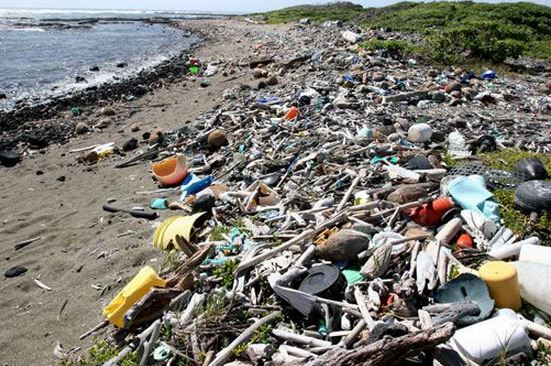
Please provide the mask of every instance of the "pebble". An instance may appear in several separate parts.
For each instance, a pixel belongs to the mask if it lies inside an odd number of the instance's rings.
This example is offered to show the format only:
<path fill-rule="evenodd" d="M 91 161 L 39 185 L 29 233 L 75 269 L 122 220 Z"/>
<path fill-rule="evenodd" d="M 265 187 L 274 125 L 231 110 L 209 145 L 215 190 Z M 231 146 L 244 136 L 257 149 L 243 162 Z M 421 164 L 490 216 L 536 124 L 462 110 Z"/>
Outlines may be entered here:
<path fill-rule="evenodd" d="M 265 69 L 257 68 L 253 70 L 253 74 L 254 78 L 262 78 L 267 76 L 268 74 L 268 73 Z"/>
<path fill-rule="evenodd" d="M 452 82 L 445 86 L 445 92 L 449 94 L 454 91 L 460 90 L 462 85 L 458 82 Z"/>
<path fill-rule="evenodd" d="M 132 124 L 130 128 L 131 132 L 136 132 L 140 130 L 140 125 L 138 124 Z"/>
<path fill-rule="evenodd" d="M 278 80 L 276 76 L 271 76 L 266 82 L 266 84 L 270 86 L 274 86 L 278 84 Z"/>
<path fill-rule="evenodd" d="M 112 121 L 110 118 L 101 118 L 96 126 L 98 128 L 103 129 L 108 127 L 111 125 Z"/>
<path fill-rule="evenodd" d="M 116 112 L 113 108 L 109 107 L 105 107 L 101 109 L 100 114 L 104 116 L 113 116 L 117 113 Z"/>
<path fill-rule="evenodd" d="M 75 133 L 79 135 L 86 133 L 90 130 L 89 126 L 85 123 L 83 122 L 78 122 L 75 128 Z"/>
<path fill-rule="evenodd" d="M 149 138 L 149 143 L 152 145 L 163 142 L 164 140 L 164 133 L 162 129 L 157 128 L 152 131 Z"/>
<path fill-rule="evenodd" d="M 127 140 L 122 146 L 123 151 L 130 151 L 136 149 L 138 146 L 138 140 L 134 138 L 130 138 L 132 139 Z"/>
<path fill-rule="evenodd" d="M 210 147 L 214 149 L 218 149 L 229 144 L 226 134 L 221 130 L 215 130 L 210 133 L 208 137 L 207 142 L 209 146 Z"/>
<path fill-rule="evenodd" d="M 372 80 L 377 82 L 384 81 L 386 77 L 384 73 L 380 72 L 374 72 L 372 76 Z"/>
<path fill-rule="evenodd" d="M 22 275 L 28 271 L 28 269 L 22 266 L 15 266 L 5 271 L 4 276 L 7 278 L 12 278 L 17 277 Z"/>
<path fill-rule="evenodd" d="M 17 151 L 11 150 L 7 150 L 9 151 L 0 151 L 0 163 L 5 166 L 8 167 L 12 167 L 19 163 L 21 161 L 22 157 Z"/>

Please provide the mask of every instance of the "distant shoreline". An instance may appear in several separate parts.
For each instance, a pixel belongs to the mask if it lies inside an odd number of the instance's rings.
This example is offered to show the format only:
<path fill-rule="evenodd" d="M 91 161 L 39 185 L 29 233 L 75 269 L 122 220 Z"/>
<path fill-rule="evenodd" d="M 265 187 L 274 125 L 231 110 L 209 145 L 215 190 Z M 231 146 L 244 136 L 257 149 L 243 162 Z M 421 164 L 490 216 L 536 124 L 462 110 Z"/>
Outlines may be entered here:
<path fill-rule="evenodd" d="M 51 96 L 39 101 L 22 99 L 14 108 L 0 110 L 0 133 L 5 133 L 16 136 L 18 131 L 25 122 L 37 121 L 59 117 L 74 107 L 82 108 L 92 106 L 101 101 L 112 103 L 122 100 L 126 97 L 131 96 L 138 98 L 150 92 L 157 87 L 185 73 L 187 60 L 187 56 L 204 43 L 205 37 L 194 30 L 193 34 L 197 39 L 192 41 L 189 47 L 178 51 L 171 57 L 155 66 L 143 69 L 120 80 L 108 81 L 99 85 L 90 86 L 77 90 L 70 90 L 60 95 Z M 166 25 L 186 32 L 184 21 L 164 21 Z M 10 145 L 15 146 L 18 142 L 15 137 L 12 141 L 0 140 L 0 147 L 5 148 Z M 139 22 L 149 22 L 149 20 L 140 19 Z"/>

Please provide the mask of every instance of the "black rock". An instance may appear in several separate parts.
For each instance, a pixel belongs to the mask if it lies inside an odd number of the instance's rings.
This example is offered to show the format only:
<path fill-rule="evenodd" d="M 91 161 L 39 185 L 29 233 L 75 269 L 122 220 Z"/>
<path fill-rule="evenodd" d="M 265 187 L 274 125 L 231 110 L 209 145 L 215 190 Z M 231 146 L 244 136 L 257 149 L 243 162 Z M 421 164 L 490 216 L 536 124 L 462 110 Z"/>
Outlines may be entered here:
<path fill-rule="evenodd" d="M 65 182 L 66 178 L 65 176 L 61 176 L 57 178 L 57 181 L 61 182 Z"/>
<path fill-rule="evenodd" d="M 88 82 L 84 77 L 80 76 L 76 76 L 75 78 L 75 82 L 78 83 L 86 83 Z"/>
<path fill-rule="evenodd" d="M 0 100 L 3 99 L 7 99 L 7 95 L 5 93 L 1 93 L 0 91 Z"/>
<path fill-rule="evenodd" d="M 20 276 L 27 272 L 27 268 L 20 266 L 14 266 L 6 271 L 3 275 L 7 278 L 11 278 Z"/>
<path fill-rule="evenodd" d="M 94 72 L 99 72 L 100 70 L 100 69 L 97 65 L 93 65 L 95 66 L 90 67 L 89 71 Z"/>
<path fill-rule="evenodd" d="M 115 67 L 119 68 L 123 68 L 127 66 L 128 66 L 128 64 L 124 62 L 122 62 L 115 65 L 117 66 Z"/>
<path fill-rule="evenodd" d="M 299 105 L 303 105 L 302 106 L 306 105 L 310 105 L 311 101 L 311 97 L 307 95 L 303 94 L 299 96 Z"/>
<path fill-rule="evenodd" d="M 0 163 L 7 167 L 12 167 L 14 166 L 21 161 L 21 156 L 18 152 L 11 150 L 7 151 L 0 151 Z"/>
<path fill-rule="evenodd" d="M 130 138 L 132 139 L 127 140 L 122 146 L 123 151 L 130 151 L 136 149 L 138 146 L 138 140 L 134 138 Z"/>
<path fill-rule="evenodd" d="M 38 148 L 43 148 L 47 146 L 48 146 L 49 142 L 45 136 L 37 133 L 33 133 L 31 132 L 24 137 L 26 137 L 26 141 L 32 145 Z"/>

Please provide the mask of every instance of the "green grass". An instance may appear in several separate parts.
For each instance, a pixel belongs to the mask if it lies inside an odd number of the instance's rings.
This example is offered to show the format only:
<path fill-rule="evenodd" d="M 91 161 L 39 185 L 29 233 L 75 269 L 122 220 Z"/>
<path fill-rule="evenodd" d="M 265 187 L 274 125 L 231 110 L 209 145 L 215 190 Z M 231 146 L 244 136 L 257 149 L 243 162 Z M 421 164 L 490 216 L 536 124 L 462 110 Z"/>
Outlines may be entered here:
<path fill-rule="evenodd" d="M 398 3 L 384 8 L 365 8 L 349 3 L 341 3 L 313 6 L 298 6 L 262 14 L 268 23 L 277 23 L 297 21 L 302 18 L 309 18 L 316 23 L 331 20 L 340 20 L 350 22 L 365 28 L 390 30 L 423 35 L 422 41 L 413 44 L 403 40 L 400 44 L 390 41 L 381 43 L 377 40 L 369 40 L 366 44 L 368 48 L 389 46 L 390 50 L 402 50 L 413 51 L 419 57 L 427 61 L 445 64 L 462 64 L 467 65 L 474 60 L 484 60 L 500 64 L 507 58 L 522 55 L 529 56 L 551 61 L 551 7 L 526 2 L 493 4 L 465 2 Z M 408 57 L 411 52 L 403 52 Z"/>
<path fill-rule="evenodd" d="M 499 187 L 493 191 L 495 200 L 500 206 L 500 213 L 506 227 L 510 229 L 516 234 L 523 236 L 533 231 L 543 231 L 542 240 L 546 237 L 545 232 L 551 231 L 551 215 L 546 212 L 540 214 L 536 222 L 531 225 L 529 215 L 517 209 L 515 203 L 515 189 Z M 525 151 L 514 149 L 505 149 L 483 154 L 477 154 L 476 157 L 488 167 L 492 169 L 502 170 L 512 172 L 517 162 L 524 158 L 538 158 L 543 162 L 548 172 L 551 173 L 551 156 L 543 154 L 537 154 Z M 460 166 L 466 161 L 453 159 L 446 150 L 442 155 L 442 159 L 448 167 Z"/>
<path fill-rule="evenodd" d="M 108 361 L 119 354 L 120 350 L 115 346 L 110 344 L 104 340 L 101 340 L 88 350 L 87 354 L 82 359 L 75 361 L 67 360 L 60 363 L 61 366 L 101 366 Z M 135 353 L 131 353 L 123 358 L 119 364 L 121 366 L 134 366 L 138 365 L 138 360 Z"/>
<path fill-rule="evenodd" d="M 499 188 L 494 191 L 495 200 L 501 207 L 501 215 L 507 227 L 517 234 L 524 235 L 533 229 L 538 230 L 551 230 L 551 215 L 546 212 L 539 215 L 538 220 L 531 229 L 529 223 L 529 216 L 517 209 L 514 201 L 515 193 L 514 189 Z M 535 157 L 540 159 L 546 167 L 547 171 L 551 173 L 551 156 L 543 154 L 536 154 L 524 151 L 513 149 L 505 149 L 490 153 L 478 155 L 482 162 L 490 168 L 508 171 L 512 171 L 516 163 L 523 158 Z"/>
<path fill-rule="evenodd" d="M 236 260 L 227 260 L 221 265 L 217 267 L 213 270 L 213 274 L 217 277 L 222 280 L 222 285 L 227 289 L 231 289 L 233 285 L 235 272 L 240 262 Z"/>
<path fill-rule="evenodd" d="M 514 149 L 505 149 L 501 150 L 498 150 L 491 153 L 477 155 L 478 157 L 485 165 L 494 169 L 500 169 L 509 171 L 513 170 L 516 163 L 523 158 L 538 158 L 543 162 L 548 172 L 551 173 L 551 156 L 544 154 L 537 154 L 526 151 Z"/>
<path fill-rule="evenodd" d="M 258 343 L 267 344 L 271 343 L 269 335 L 273 327 L 271 324 L 266 324 L 262 326 L 254 333 L 249 342 L 244 343 L 235 348 L 232 352 L 234 356 L 238 357 L 244 354 L 248 347 L 252 344 Z"/>

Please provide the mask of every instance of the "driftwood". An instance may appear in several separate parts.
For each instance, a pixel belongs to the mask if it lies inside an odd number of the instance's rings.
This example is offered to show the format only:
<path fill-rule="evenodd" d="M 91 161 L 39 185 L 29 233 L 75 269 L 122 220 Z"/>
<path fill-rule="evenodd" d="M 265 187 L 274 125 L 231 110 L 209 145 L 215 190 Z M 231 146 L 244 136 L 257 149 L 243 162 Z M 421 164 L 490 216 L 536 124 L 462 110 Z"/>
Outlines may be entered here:
<path fill-rule="evenodd" d="M 331 346 L 331 342 L 311 337 L 304 335 L 297 334 L 287 330 L 281 329 L 273 329 L 272 332 L 273 335 L 278 338 L 283 339 L 289 342 L 314 347 L 327 347 Z"/>
<path fill-rule="evenodd" d="M 173 273 L 167 281 L 167 287 L 171 287 L 176 288 L 182 291 L 189 289 L 189 284 L 193 282 L 192 274 L 193 270 L 201 264 L 207 256 L 214 244 L 212 243 L 206 243 L 191 257 L 177 269 Z"/>
<path fill-rule="evenodd" d="M 141 366 L 145 364 L 147 357 L 151 351 L 153 346 L 158 339 L 163 319 L 158 319 L 134 339 L 129 345 L 122 349 L 120 353 L 115 357 L 106 362 L 103 366 L 118 366 L 120 361 L 126 356 L 132 352 L 137 351 L 142 355 L 139 365 Z"/>
<path fill-rule="evenodd" d="M 227 359 L 232 356 L 232 351 L 241 344 L 249 340 L 258 329 L 262 326 L 269 323 L 278 318 L 282 314 L 279 312 L 275 312 L 268 315 L 263 318 L 258 320 L 248 328 L 232 342 L 226 347 L 216 355 L 215 359 L 208 365 L 213 366 L 220 366 L 226 363 Z"/>
<path fill-rule="evenodd" d="M 255 68 L 259 66 L 260 65 L 266 65 L 274 62 L 274 59 L 271 57 L 264 57 L 266 58 L 257 59 L 250 62 L 249 63 L 250 68 Z"/>
<path fill-rule="evenodd" d="M 356 348 L 352 350 L 338 349 L 332 350 L 306 364 L 308 366 L 323 366 L 327 365 L 336 366 L 356 365 L 371 366 L 386 366 L 399 365 L 404 359 L 413 355 L 419 352 L 432 349 L 451 338 L 455 330 L 453 323 L 446 323 L 446 324 L 413 334 L 409 334 L 398 338 L 385 338 L 370 345 Z"/>
<path fill-rule="evenodd" d="M 159 318 L 167 307 L 171 304 L 172 299 L 182 293 L 178 290 L 170 289 L 163 289 L 153 288 L 145 296 L 132 306 L 125 316 L 124 329 L 130 329 L 152 320 Z"/>

